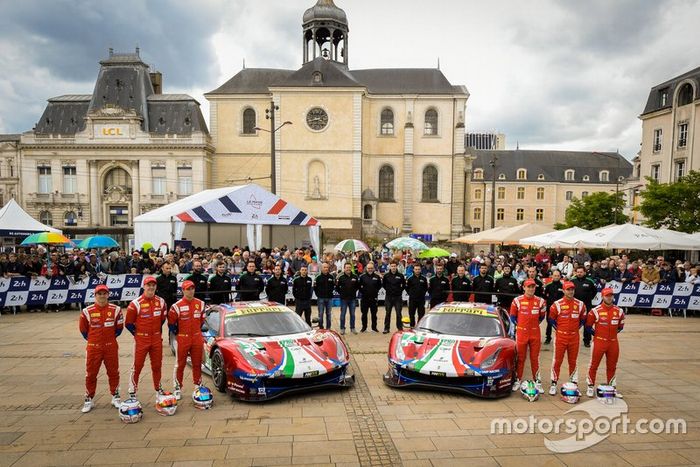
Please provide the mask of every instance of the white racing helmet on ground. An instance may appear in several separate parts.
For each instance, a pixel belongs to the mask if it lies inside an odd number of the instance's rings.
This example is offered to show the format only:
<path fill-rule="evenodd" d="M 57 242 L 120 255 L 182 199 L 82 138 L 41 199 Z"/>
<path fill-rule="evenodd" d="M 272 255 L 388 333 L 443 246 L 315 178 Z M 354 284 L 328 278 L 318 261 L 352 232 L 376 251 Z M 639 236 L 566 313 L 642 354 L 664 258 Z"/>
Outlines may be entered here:
<path fill-rule="evenodd" d="M 206 410 L 212 407 L 213 401 L 213 395 L 210 389 L 205 386 L 199 386 L 193 391 L 192 397 L 194 404 L 195 408 L 202 410 Z"/>
<path fill-rule="evenodd" d="M 520 389 L 521 394 L 524 398 L 530 402 L 533 402 L 539 399 L 539 392 L 534 381 L 530 380 L 527 380 L 522 382 Z"/>
<path fill-rule="evenodd" d="M 616 396 L 616 391 L 614 386 L 606 385 L 599 385 L 596 389 L 596 395 L 598 400 L 603 403 L 609 404 L 613 404 L 615 400 Z"/>
<path fill-rule="evenodd" d="M 119 407 L 119 416 L 121 420 L 125 423 L 136 423 L 140 421 L 143 416 L 143 412 L 141 404 L 138 400 L 133 398 L 129 398 L 121 403 Z"/>
<path fill-rule="evenodd" d="M 155 407 L 157 411 L 160 415 L 166 416 L 170 416 L 174 415 L 177 409 L 177 401 L 176 396 L 169 392 L 165 392 L 157 395 L 156 400 Z"/>
<path fill-rule="evenodd" d="M 561 396 L 561 400 L 568 403 L 573 404 L 577 403 L 579 401 L 581 394 L 576 383 L 568 382 L 563 384 L 560 390 Z"/>

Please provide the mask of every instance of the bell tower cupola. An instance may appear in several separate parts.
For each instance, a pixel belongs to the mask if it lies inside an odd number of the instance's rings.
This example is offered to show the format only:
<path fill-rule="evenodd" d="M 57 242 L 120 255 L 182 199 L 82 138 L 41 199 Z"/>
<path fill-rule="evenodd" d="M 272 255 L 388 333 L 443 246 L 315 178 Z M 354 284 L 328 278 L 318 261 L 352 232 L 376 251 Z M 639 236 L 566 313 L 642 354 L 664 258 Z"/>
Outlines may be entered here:
<path fill-rule="evenodd" d="M 348 23 L 346 13 L 335 5 L 333 0 L 318 0 L 314 6 L 305 11 L 303 18 L 303 64 L 319 57 L 348 65 Z"/>

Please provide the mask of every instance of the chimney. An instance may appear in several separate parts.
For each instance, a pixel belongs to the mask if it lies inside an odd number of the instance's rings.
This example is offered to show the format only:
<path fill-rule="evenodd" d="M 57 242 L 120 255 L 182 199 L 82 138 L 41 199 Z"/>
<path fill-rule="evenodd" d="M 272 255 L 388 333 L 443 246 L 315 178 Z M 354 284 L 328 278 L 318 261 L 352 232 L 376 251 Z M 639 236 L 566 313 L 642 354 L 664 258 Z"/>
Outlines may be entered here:
<path fill-rule="evenodd" d="M 153 89 L 155 94 L 162 94 L 162 73 L 158 71 L 153 72 L 149 73 Z"/>

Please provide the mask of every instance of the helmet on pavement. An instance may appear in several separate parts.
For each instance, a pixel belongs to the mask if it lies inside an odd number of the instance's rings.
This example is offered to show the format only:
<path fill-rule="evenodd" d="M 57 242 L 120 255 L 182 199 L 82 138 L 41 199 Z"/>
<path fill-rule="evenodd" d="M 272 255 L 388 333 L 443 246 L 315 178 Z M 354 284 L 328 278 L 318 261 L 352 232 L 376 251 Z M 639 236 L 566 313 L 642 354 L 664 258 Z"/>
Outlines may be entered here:
<path fill-rule="evenodd" d="M 197 386 L 192 395 L 193 400 L 195 408 L 202 410 L 208 409 L 212 406 L 213 402 L 213 395 L 210 389 L 205 386 Z"/>
<path fill-rule="evenodd" d="M 568 403 L 573 404 L 577 403 L 579 400 L 581 395 L 579 390 L 577 384 L 572 382 L 568 382 L 563 384 L 560 391 L 561 395 L 561 400 Z"/>
<path fill-rule="evenodd" d="M 155 408 L 160 415 L 166 416 L 170 416 L 174 415 L 177 409 L 177 401 L 176 396 L 169 392 L 164 392 L 158 394 L 156 398 Z"/>
<path fill-rule="evenodd" d="M 138 400 L 133 398 L 129 398 L 121 403 L 119 407 L 119 416 L 121 420 L 125 423 L 136 423 L 140 421 L 143 416 L 143 412 L 141 404 Z"/>
<path fill-rule="evenodd" d="M 606 385 L 599 385 L 596 389 L 596 395 L 598 400 L 603 403 L 609 404 L 613 404 L 615 400 L 616 395 L 616 391 L 614 386 Z"/>
<path fill-rule="evenodd" d="M 520 388 L 521 394 L 524 398 L 531 402 L 538 400 L 539 396 L 539 392 L 536 386 L 534 381 L 529 380 L 527 381 L 523 381 Z"/>

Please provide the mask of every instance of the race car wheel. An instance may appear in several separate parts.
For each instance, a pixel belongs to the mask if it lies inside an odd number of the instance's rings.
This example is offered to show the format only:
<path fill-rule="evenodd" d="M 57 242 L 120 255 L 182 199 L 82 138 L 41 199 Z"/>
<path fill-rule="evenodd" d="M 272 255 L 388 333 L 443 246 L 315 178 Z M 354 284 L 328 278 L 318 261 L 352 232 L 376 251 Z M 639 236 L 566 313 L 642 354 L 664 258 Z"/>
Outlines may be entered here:
<path fill-rule="evenodd" d="M 218 391 L 224 393 L 227 387 L 227 380 L 225 368 L 224 359 L 219 349 L 215 349 L 211 360 L 212 370 L 212 377 L 214 385 Z"/>

